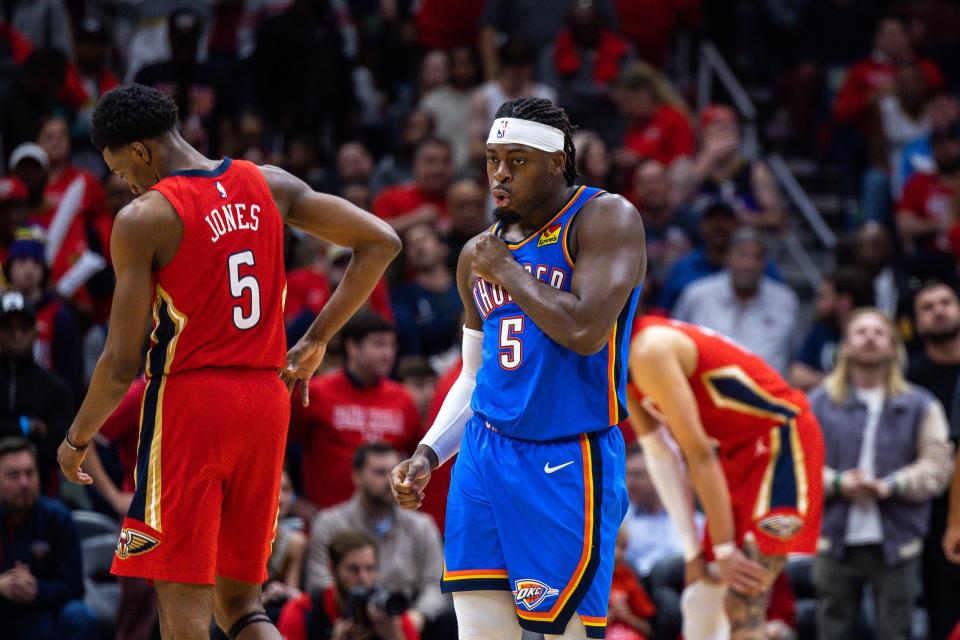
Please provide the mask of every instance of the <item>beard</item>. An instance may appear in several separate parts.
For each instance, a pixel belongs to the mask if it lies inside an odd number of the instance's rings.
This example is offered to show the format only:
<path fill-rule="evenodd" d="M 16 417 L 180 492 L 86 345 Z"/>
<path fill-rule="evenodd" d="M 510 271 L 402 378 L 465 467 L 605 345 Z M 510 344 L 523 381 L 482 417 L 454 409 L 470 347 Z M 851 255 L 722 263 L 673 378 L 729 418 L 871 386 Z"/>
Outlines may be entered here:
<path fill-rule="evenodd" d="M 368 491 L 364 491 L 364 496 L 369 503 L 377 507 L 386 508 L 395 504 L 392 496 L 392 492 L 388 491 L 381 494 Z"/>
<path fill-rule="evenodd" d="M 927 330 L 919 333 L 919 337 L 924 341 L 936 344 L 942 344 L 950 341 L 960 335 L 960 321 L 951 326 Z"/>
<path fill-rule="evenodd" d="M 521 219 L 520 214 L 508 208 L 507 209 L 495 208 L 493 214 L 495 220 L 500 223 L 502 227 L 519 223 Z"/>

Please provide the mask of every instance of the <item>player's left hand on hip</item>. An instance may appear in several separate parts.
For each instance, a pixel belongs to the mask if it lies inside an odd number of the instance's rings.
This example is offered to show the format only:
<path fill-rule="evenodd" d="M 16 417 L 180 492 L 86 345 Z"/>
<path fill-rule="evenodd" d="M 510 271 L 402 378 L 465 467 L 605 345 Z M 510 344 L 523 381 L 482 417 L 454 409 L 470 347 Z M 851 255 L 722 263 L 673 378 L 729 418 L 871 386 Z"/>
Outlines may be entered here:
<path fill-rule="evenodd" d="M 475 243 L 472 264 L 472 269 L 475 274 L 491 283 L 502 284 L 501 275 L 503 269 L 517 264 L 513 259 L 512 255 L 503 240 L 491 233 L 486 233 Z"/>
<path fill-rule="evenodd" d="M 80 484 L 93 484 L 93 479 L 83 471 L 81 467 L 85 458 L 87 449 L 77 452 L 70 448 L 65 440 L 60 445 L 57 452 L 57 458 L 60 468 L 67 480 Z"/>
<path fill-rule="evenodd" d="M 319 367 L 325 354 L 327 344 L 311 340 L 305 335 L 287 352 L 287 362 L 285 368 L 279 372 L 281 378 L 291 393 L 298 380 L 300 384 L 301 403 L 304 407 L 309 406 L 309 382 Z"/>

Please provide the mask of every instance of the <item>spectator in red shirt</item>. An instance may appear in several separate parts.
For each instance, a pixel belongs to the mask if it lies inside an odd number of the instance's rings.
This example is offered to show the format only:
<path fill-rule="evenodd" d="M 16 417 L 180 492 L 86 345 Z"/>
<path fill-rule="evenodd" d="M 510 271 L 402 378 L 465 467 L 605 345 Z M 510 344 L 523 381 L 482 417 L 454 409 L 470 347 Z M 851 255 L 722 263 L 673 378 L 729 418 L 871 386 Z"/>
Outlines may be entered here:
<path fill-rule="evenodd" d="M 899 234 L 908 251 L 922 250 L 953 251 L 955 256 L 960 256 L 960 228 L 957 224 L 956 196 L 960 193 L 960 127 L 956 126 L 935 132 L 930 139 L 937 171 L 929 173 L 916 172 L 907 181 L 897 208 L 896 222 Z"/>
<path fill-rule="evenodd" d="M 837 124 L 862 126 L 870 107 L 881 97 L 892 92 L 896 67 L 901 64 L 913 62 L 918 65 L 925 78 L 930 89 L 938 89 L 944 85 L 944 76 L 936 64 L 931 60 L 916 55 L 910 42 L 906 28 L 900 19 L 893 17 L 886 17 L 879 22 L 874 37 L 873 50 L 869 57 L 852 64 L 836 96 L 833 106 L 833 117 Z"/>
<path fill-rule="evenodd" d="M 624 67 L 633 58 L 631 46 L 607 24 L 595 0 L 570 3 L 566 22 L 550 49 L 542 57 L 541 81 L 558 89 L 558 102 L 563 105 L 572 121 L 578 123 L 579 127 L 599 133 L 604 140 L 613 141 L 619 133 L 616 107 L 611 94 L 611 88 Z"/>
<path fill-rule="evenodd" d="M 331 248 L 324 240 L 306 234 L 303 240 L 306 251 L 313 258 L 310 263 L 287 272 L 287 293 L 284 308 L 285 321 L 289 325 L 305 312 L 309 312 L 312 321 L 330 298 L 330 288 L 327 276 L 328 266 L 328 254 Z"/>
<path fill-rule="evenodd" d="M 615 162 L 626 175 L 631 175 L 633 170 L 643 159 L 655 159 L 668 166 L 679 158 L 693 155 L 695 147 L 694 133 L 682 103 L 664 77 L 651 66 L 642 62 L 636 62 L 627 67 L 619 76 L 615 96 L 619 111 L 630 121 L 620 149 L 614 152 Z"/>
<path fill-rule="evenodd" d="M 50 281 L 63 297 L 73 299 L 76 307 L 90 310 L 90 300 L 83 286 L 88 279 L 103 268 L 106 263 L 103 257 L 89 250 L 89 244 L 82 222 L 75 224 L 82 216 L 86 188 L 82 178 L 76 178 L 76 184 L 72 184 L 55 207 L 45 193 L 49 181 L 50 159 L 45 150 L 37 143 L 23 143 L 13 150 L 10 157 L 10 165 L 15 175 L 25 183 L 28 189 L 29 222 L 50 230 L 56 228 L 64 229 L 62 234 L 51 234 L 47 236 L 46 259 L 50 269 Z M 61 280 L 65 274 L 71 273 L 71 278 Z M 57 221 L 64 221 L 62 227 Z"/>
<path fill-rule="evenodd" d="M 82 202 L 68 233 L 70 242 L 87 247 L 108 259 L 112 218 L 107 208 L 105 192 L 99 180 L 91 173 L 71 164 L 71 146 L 68 121 L 60 116 L 53 116 L 43 120 L 36 141 L 46 153 L 49 160 L 48 178 L 44 191 L 44 198 L 55 209 L 60 203 L 65 193 L 76 180 L 82 182 L 83 188 Z"/>
<path fill-rule="evenodd" d="M 411 183 L 385 189 L 373 202 L 373 213 L 386 220 L 400 233 L 417 224 L 426 223 L 442 228 L 447 227 L 446 192 L 452 181 L 453 173 L 452 153 L 449 144 L 442 139 L 430 137 L 421 141 L 416 148 L 413 167 L 413 179 Z"/>
<path fill-rule="evenodd" d="M 656 613 L 656 608 L 626 560 L 626 555 L 629 539 L 626 528 L 621 528 L 616 540 L 614 569 L 608 611 L 606 637 L 610 640 L 645 640 L 650 636 L 652 629 L 650 621 Z"/>
<path fill-rule="evenodd" d="M 621 32 L 633 43 L 642 59 L 647 60 L 658 67 L 663 67 L 675 33 L 681 27 L 695 27 L 701 23 L 700 0 L 614 0 L 614 5 L 617 15 Z"/>
<path fill-rule="evenodd" d="M 328 551 L 335 584 L 311 594 L 304 594 L 287 602 L 281 611 L 276 628 L 286 640 L 419 640 L 417 629 L 407 613 L 391 617 L 372 605 L 357 611 L 351 594 L 363 590 L 372 590 L 378 584 L 378 548 L 375 540 L 361 532 L 348 531 L 335 535 L 329 544 Z"/>
<path fill-rule="evenodd" d="M 410 395 L 402 385 L 387 378 L 394 365 L 397 351 L 397 341 L 393 327 L 384 319 L 370 312 L 360 311 L 340 332 L 346 357 L 343 369 L 312 379 L 309 386 L 309 406 L 303 407 L 298 400 L 294 399 L 291 426 L 291 438 L 304 444 L 303 469 L 303 488 L 305 498 L 323 508 L 346 501 L 353 494 L 351 458 L 358 446 L 366 441 L 381 440 L 388 442 L 400 451 L 409 453 L 415 449 L 421 434 L 421 418 Z"/>

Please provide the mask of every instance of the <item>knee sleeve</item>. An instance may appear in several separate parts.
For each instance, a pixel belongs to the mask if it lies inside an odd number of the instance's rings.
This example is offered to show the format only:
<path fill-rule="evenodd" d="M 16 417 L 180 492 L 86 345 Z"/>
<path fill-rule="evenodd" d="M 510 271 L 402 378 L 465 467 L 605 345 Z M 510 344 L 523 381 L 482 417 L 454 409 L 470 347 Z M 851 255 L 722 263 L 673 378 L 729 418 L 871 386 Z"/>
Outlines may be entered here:
<path fill-rule="evenodd" d="M 562 635 L 544 634 L 545 640 L 586 640 L 586 628 L 583 624 L 579 615 L 574 613 L 567 625 L 566 629 Z"/>
<path fill-rule="evenodd" d="M 519 640 L 521 633 L 512 593 L 505 591 L 483 590 L 484 591 L 459 592 L 452 594 L 456 614 L 460 640 Z"/>
<path fill-rule="evenodd" d="M 727 587 L 721 584 L 710 583 L 704 580 L 698 580 L 685 588 L 681 597 L 682 625 L 682 632 L 685 640 L 730 640 L 730 625 L 725 613 L 725 599 Z"/>

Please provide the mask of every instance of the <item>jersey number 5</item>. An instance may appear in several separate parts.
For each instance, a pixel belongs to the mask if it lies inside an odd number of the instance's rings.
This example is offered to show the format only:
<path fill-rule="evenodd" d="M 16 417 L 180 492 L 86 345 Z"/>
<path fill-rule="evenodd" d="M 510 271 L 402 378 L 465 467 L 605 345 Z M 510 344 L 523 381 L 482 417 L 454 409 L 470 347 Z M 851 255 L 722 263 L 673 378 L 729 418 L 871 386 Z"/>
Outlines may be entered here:
<path fill-rule="evenodd" d="M 518 368 L 522 361 L 522 342 L 519 336 L 524 330 L 524 317 L 510 317 L 501 319 L 499 333 L 499 365 L 506 370 L 513 370 Z"/>
<path fill-rule="evenodd" d="M 259 283 L 253 275 L 240 275 L 240 265 L 255 266 L 253 251 L 248 250 L 230 255 L 228 259 L 229 282 L 231 295 L 234 299 L 245 299 L 244 290 L 249 290 L 249 314 L 244 314 L 244 304 L 233 305 L 232 312 L 234 325 L 241 330 L 246 330 L 254 327 L 259 323 L 261 316 L 261 307 Z"/>

